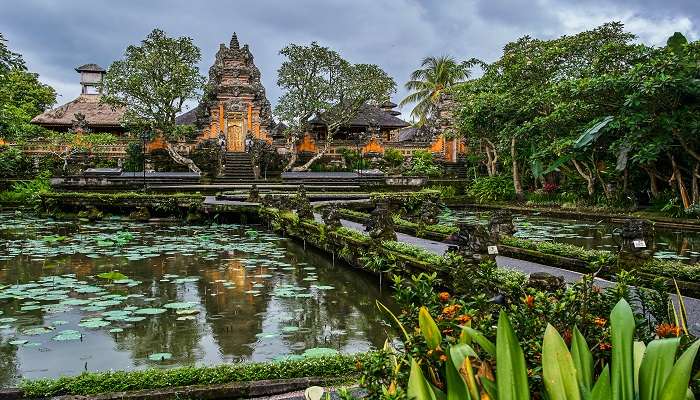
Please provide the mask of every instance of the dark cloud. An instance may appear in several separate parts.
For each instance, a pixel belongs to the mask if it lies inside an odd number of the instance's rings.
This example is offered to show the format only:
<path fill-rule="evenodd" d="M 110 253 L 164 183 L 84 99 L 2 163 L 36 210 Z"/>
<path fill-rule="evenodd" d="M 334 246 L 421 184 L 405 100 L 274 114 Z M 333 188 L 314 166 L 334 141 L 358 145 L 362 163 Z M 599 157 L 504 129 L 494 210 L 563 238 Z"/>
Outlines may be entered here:
<path fill-rule="evenodd" d="M 31 69 L 41 74 L 42 80 L 56 87 L 64 101 L 75 97 L 79 90 L 74 66 L 92 62 L 107 66 L 121 56 L 126 46 L 138 42 L 154 27 L 162 28 L 171 35 L 190 35 L 202 50 L 201 72 L 206 75 L 219 43 L 227 43 L 233 30 L 237 32 L 241 41 L 250 45 L 262 75 L 270 99 L 274 103 L 280 93 L 275 84 L 277 68 L 281 62 L 278 52 L 285 44 L 316 41 L 334 49 L 353 62 L 377 63 L 393 76 L 400 86 L 424 56 L 447 53 L 459 59 L 477 57 L 488 60 L 497 58 L 506 43 L 526 34 L 537 37 L 552 37 L 591 28 L 605 21 L 621 20 L 645 42 L 657 44 L 674 31 L 681 30 L 691 38 L 697 38 L 700 27 L 700 8 L 695 0 L 670 0 L 663 3 L 651 0 L 565 0 L 492 0 L 488 1 L 466 0 L 306 0 L 284 1 L 258 0 L 245 2 L 220 0 L 187 1 L 179 0 L 78 0 L 74 1 L 2 0 L 0 7 L 0 30 L 9 41 L 11 47 L 24 55 Z M 400 88 L 397 99 L 406 93 Z"/>

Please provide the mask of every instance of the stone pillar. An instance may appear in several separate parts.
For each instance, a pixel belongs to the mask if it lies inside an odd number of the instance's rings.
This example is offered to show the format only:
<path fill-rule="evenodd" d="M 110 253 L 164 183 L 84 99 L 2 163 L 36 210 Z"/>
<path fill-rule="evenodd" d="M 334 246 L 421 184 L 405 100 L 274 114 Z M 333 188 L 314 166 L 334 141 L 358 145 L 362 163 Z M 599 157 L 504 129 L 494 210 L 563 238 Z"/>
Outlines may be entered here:
<path fill-rule="evenodd" d="M 464 258 L 467 263 L 479 263 L 485 258 L 492 257 L 489 253 L 489 246 L 495 246 L 496 244 L 492 239 L 489 231 L 482 225 L 477 223 L 473 224 L 467 223 L 460 223 L 458 232 L 452 236 L 451 241 L 458 247 L 454 250 Z"/>
<path fill-rule="evenodd" d="M 322 218 L 324 223 L 328 229 L 335 230 L 341 227 L 342 225 L 339 214 L 338 210 L 338 206 L 336 204 L 332 204 L 329 206 L 324 208 L 322 214 Z"/>
<path fill-rule="evenodd" d="M 314 220 L 313 208 L 306 194 L 305 188 L 303 184 L 301 184 L 298 189 L 297 193 L 293 202 L 294 203 L 294 207 L 300 219 L 307 220 Z"/>
<path fill-rule="evenodd" d="M 653 244 L 654 234 L 654 226 L 649 220 L 633 219 L 625 222 L 620 233 L 621 243 L 618 258 L 620 265 L 624 267 L 626 266 L 633 267 L 650 259 L 654 252 Z"/>
<path fill-rule="evenodd" d="M 364 230 L 367 231 L 372 239 L 379 242 L 384 241 L 395 241 L 397 238 L 394 228 L 393 220 L 389 203 L 386 201 L 376 201 L 375 208 L 371 213 L 371 217 Z"/>

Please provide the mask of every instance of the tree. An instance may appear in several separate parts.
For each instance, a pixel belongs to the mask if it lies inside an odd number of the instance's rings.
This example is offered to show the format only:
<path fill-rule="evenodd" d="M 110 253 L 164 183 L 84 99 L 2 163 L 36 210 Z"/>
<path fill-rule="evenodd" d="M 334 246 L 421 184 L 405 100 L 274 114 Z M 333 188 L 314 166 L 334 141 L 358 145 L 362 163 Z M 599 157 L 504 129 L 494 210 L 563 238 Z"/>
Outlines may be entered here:
<path fill-rule="evenodd" d="M 142 41 L 140 46 L 132 45 L 127 47 L 123 59 L 113 63 L 108 70 L 103 83 L 103 101 L 114 106 L 126 108 L 124 123 L 137 131 L 154 132 L 162 136 L 166 143 L 166 148 L 171 157 L 180 164 L 187 165 L 190 170 L 197 173 L 201 172 L 192 160 L 179 154 L 172 145 L 172 141 L 182 140 L 184 136 L 183 130 L 176 126 L 175 118 L 182 110 L 184 103 L 188 100 L 198 98 L 204 85 L 204 78 L 199 74 L 198 64 L 201 58 L 201 52 L 189 37 L 170 38 L 161 29 L 155 29 Z"/>
<path fill-rule="evenodd" d="M 427 121 L 436 117 L 439 106 L 439 101 L 443 93 L 453 86 L 470 77 L 469 63 L 457 63 L 452 57 L 446 56 L 438 57 L 427 57 L 421 61 L 421 67 L 412 73 L 409 81 L 405 84 L 405 88 L 412 92 L 398 104 L 402 107 L 409 104 L 415 104 L 410 115 L 417 120 L 420 126 Z"/>
<path fill-rule="evenodd" d="M 30 124 L 31 119 L 55 103 L 56 95 L 54 89 L 39 82 L 37 74 L 28 72 L 25 63 L 20 55 L 9 50 L 5 44 L 5 40 L 0 33 L 0 137 L 12 140 L 18 140 L 30 138 L 43 131 L 41 127 Z"/>
<path fill-rule="evenodd" d="M 277 84 L 284 91 L 275 109 L 275 114 L 289 126 L 285 132 L 291 157 L 285 170 L 291 169 L 296 161 L 296 144 L 308 130 L 310 118 L 317 117 L 325 124 L 327 131 L 324 147 L 303 166 L 292 168 L 296 171 L 304 171 L 325 154 L 330 147 L 338 130 L 352 121 L 367 104 L 377 105 L 387 100 L 395 92 L 396 84 L 380 67 L 370 64 L 353 64 L 343 59 L 337 52 L 314 42 L 307 46 L 292 44 L 282 49 L 279 53 L 286 58 L 278 72 Z"/>

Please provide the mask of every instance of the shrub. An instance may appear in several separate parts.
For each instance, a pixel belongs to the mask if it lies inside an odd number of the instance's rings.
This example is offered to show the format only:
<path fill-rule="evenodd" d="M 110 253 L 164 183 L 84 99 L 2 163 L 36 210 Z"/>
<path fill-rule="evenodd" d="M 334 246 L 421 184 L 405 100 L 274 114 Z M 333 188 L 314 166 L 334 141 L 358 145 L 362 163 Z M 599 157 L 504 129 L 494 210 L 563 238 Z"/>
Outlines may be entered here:
<path fill-rule="evenodd" d="M 0 193 L 0 202 L 7 202 L 20 203 L 24 205 L 31 205 L 36 204 L 39 200 L 41 195 L 52 190 L 48 173 L 44 173 L 30 181 L 22 181 L 14 183 L 10 190 Z"/>
<path fill-rule="evenodd" d="M 433 154 L 427 151 L 420 150 L 414 152 L 411 158 L 411 163 L 409 168 L 404 172 L 408 175 L 422 175 L 431 177 L 440 176 L 443 172 L 442 168 L 438 165 L 434 159 Z"/>
<path fill-rule="evenodd" d="M 14 147 L 0 147 L 0 170 L 3 178 L 14 177 L 20 177 L 27 176 L 32 170 L 32 161 L 24 155 L 22 151 Z"/>
<path fill-rule="evenodd" d="M 126 151 L 126 156 L 123 168 L 124 171 L 131 172 L 141 171 L 143 169 L 143 165 L 144 159 L 142 145 L 137 142 L 132 142 L 128 144 Z"/>
<path fill-rule="evenodd" d="M 389 167 L 396 168 L 402 165 L 404 161 L 404 157 L 400 150 L 393 148 L 387 148 L 384 153 L 383 158 Z"/>
<path fill-rule="evenodd" d="M 483 203 L 497 201 L 507 201 L 515 199 L 515 193 L 512 180 L 509 176 L 494 176 L 492 177 L 480 177 L 473 180 L 467 189 L 467 194 L 478 202 Z"/>
<path fill-rule="evenodd" d="M 151 369 L 139 371 L 126 371 L 91 373 L 84 373 L 77 376 L 52 379 L 25 380 L 19 385 L 28 397 L 45 397 L 63 395 L 89 396 L 102 393 L 166 388 L 191 385 L 214 384 L 275 379 L 288 379 L 314 376 L 319 377 L 346 378 L 356 376 L 356 363 L 365 359 L 367 355 L 361 354 L 356 356 L 346 355 L 319 357 L 264 363 L 225 364 L 212 367 L 183 367 L 165 370 L 161 369 Z"/>

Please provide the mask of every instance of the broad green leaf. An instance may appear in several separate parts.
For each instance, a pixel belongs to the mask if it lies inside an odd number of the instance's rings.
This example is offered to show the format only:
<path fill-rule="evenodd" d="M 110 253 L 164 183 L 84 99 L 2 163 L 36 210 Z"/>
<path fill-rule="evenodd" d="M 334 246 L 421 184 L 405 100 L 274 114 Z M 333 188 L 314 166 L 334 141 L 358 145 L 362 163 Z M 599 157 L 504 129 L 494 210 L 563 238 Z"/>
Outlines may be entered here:
<path fill-rule="evenodd" d="M 386 314 L 390 319 L 394 326 L 399 329 L 399 331 L 403 334 L 405 342 L 409 342 L 410 338 L 406 330 L 403 325 L 393 313 L 385 306 L 377 300 L 376 303 L 379 310 Z"/>
<path fill-rule="evenodd" d="M 480 332 L 473 329 L 469 327 L 464 327 L 464 332 L 485 351 L 492 357 L 496 358 L 496 346 L 489 340 Z"/>
<path fill-rule="evenodd" d="M 542 361 L 544 385 L 551 400 L 579 400 L 581 399 L 577 377 L 577 373 L 574 362 L 564 341 L 554 327 L 548 324 L 544 335 L 542 351 Z"/>
<path fill-rule="evenodd" d="M 475 352 L 469 345 L 463 344 L 459 344 L 450 347 L 450 358 L 454 366 L 467 384 L 468 391 L 473 399 L 479 399 L 478 389 L 471 362 L 469 357 L 479 358 Z"/>
<path fill-rule="evenodd" d="M 572 159 L 572 155 L 571 154 L 567 154 L 554 161 L 546 170 L 542 172 L 542 175 L 545 175 L 555 171 L 558 171 L 561 166 L 567 163 Z"/>
<path fill-rule="evenodd" d="M 608 400 L 612 398 L 612 389 L 610 383 L 609 368 L 607 364 L 603 369 L 591 392 L 591 400 Z"/>
<path fill-rule="evenodd" d="M 439 348 L 442 340 L 441 334 L 437 325 L 433 319 L 430 315 L 426 307 L 422 306 L 419 311 L 419 326 L 422 334 L 425 339 L 429 349 L 435 349 Z"/>
<path fill-rule="evenodd" d="M 577 327 L 574 327 L 571 348 L 571 354 L 576 371 L 579 384 L 588 392 L 592 389 L 593 371 L 593 358 L 587 343 L 585 339 Z"/>
<path fill-rule="evenodd" d="M 639 341 L 635 341 L 633 345 L 633 350 L 634 382 L 634 387 L 635 395 L 638 399 L 639 395 L 639 373 L 641 365 L 646 349 L 645 343 Z"/>
<path fill-rule="evenodd" d="M 436 397 L 429 383 L 425 378 L 418 363 L 413 359 L 412 359 L 407 391 L 407 395 L 409 399 L 422 400 L 436 400 Z"/>
<path fill-rule="evenodd" d="M 680 338 L 672 338 L 651 341 L 647 348 L 642 361 L 639 372 L 639 400 L 654 400 L 658 398 L 674 364 L 676 352 L 680 343 Z"/>
<path fill-rule="evenodd" d="M 499 399 L 498 395 L 498 391 L 496 383 L 483 376 L 480 376 L 480 381 L 483 387 L 490 399 Z"/>
<path fill-rule="evenodd" d="M 448 360 L 445 364 L 447 389 L 447 400 L 469 400 L 471 399 L 466 382 L 460 374 L 457 367 L 455 367 L 454 360 L 452 359 L 451 352 L 449 352 Z"/>
<path fill-rule="evenodd" d="M 692 371 L 694 361 L 700 346 L 700 341 L 695 341 L 679 358 L 671 370 L 662 390 L 660 395 L 659 400 L 685 400 Z"/>
<path fill-rule="evenodd" d="M 460 344 L 464 344 L 471 345 L 471 338 L 467 333 L 465 329 L 465 328 L 470 327 L 470 321 L 467 325 L 463 326 L 461 332 L 460 331 L 459 342 Z"/>
<path fill-rule="evenodd" d="M 634 391 L 633 340 L 634 336 L 635 322 L 632 310 L 626 300 L 621 299 L 613 309 L 610 316 L 612 353 L 611 362 L 611 374 L 612 400 L 634 400 L 635 396 Z"/>
<path fill-rule="evenodd" d="M 603 133 L 602 129 L 615 118 L 611 116 L 607 116 L 600 121 L 596 123 L 585 131 L 582 134 L 574 143 L 573 146 L 574 149 L 580 149 L 587 146 L 591 143 L 596 141 Z"/>
<path fill-rule="evenodd" d="M 499 400 L 522 400 L 529 399 L 529 389 L 527 377 L 527 368 L 525 362 L 524 355 L 515 333 L 505 312 L 501 311 L 499 317 L 497 330 L 496 353 L 496 383 Z"/>

